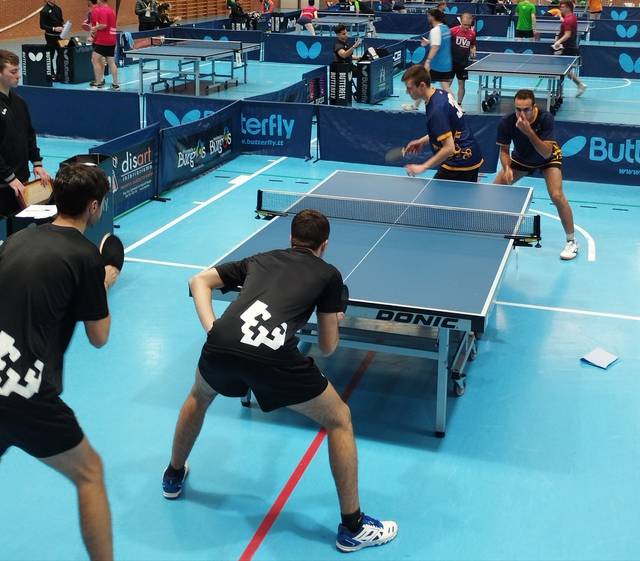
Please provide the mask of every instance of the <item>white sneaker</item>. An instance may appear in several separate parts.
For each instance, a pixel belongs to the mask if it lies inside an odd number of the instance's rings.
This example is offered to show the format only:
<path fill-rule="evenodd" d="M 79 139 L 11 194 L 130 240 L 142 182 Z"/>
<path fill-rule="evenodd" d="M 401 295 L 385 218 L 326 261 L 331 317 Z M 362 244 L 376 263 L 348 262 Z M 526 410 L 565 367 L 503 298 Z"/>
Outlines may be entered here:
<path fill-rule="evenodd" d="M 367 547 L 384 545 L 392 540 L 396 537 L 398 530 L 398 526 L 396 522 L 392 521 L 380 521 L 369 516 L 363 515 L 362 523 L 360 529 L 354 533 L 350 532 L 348 528 L 340 524 L 338 528 L 338 532 L 336 542 L 336 547 L 343 552 L 353 552 Z"/>
<path fill-rule="evenodd" d="M 577 255 L 579 250 L 579 246 L 576 240 L 572 240 L 567 242 L 564 248 L 560 254 L 560 258 L 563 260 L 570 260 L 574 259 Z"/>
<path fill-rule="evenodd" d="M 404 103 L 406 104 L 402 104 L 402 109 L 406 111 L 416 111 L 419 109 L 419 105 L 417 105 L 413 103 Z"/>
<path fill-rule="evenodd" d="M 585 92 L 587 88 L 588 87 L 584 84 L 583 84 L 579 86 L 578 85 L 578 90 L 576 94 L 576 97 L 578 97 L 582 96 Z"/>

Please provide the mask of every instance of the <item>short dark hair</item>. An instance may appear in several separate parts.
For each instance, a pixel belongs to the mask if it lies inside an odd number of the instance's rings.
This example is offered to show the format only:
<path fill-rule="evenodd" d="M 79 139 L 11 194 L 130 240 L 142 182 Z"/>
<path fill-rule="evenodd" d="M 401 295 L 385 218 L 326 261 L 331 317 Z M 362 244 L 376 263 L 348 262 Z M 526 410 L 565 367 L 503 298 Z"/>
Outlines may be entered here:
<path fill-rule="evenodd" d="M 423 65 L 414 65 L 406 69 L 402 77 L 402 81 L 406 82 L 410 80 L 418 87 L 420 83 L 424 82 L 427 87 L 431 86 L 431 78 L 429 72 L 425 69 Z"/>
<path fill-rule="evenodd" d="M 436 21 L 443 22 L 445 21 L 445 15 L 443 11 L 439 9 L 435 8 L 433 8 L 428 12 Z"/>
<path fill-rule="evenodd" d="M 18 56 L 14 53 L 10 51 L 6 50 L 0 50 L 0 73 L 4 70 L 5 66 L 10 65 L 18 66 L 20 61 Z"/>
<path fill-rule="evenodd" d="M 315 0 L 308 0 L 308 5 L 310 6 L 314 6 L 315 2 Z"/>
<path fill-rule="evenodd" d="M 59 213 L 69 216 L 78 216 L 85 212 L 87 206 L 91 201 L 96 200 L 101 203 L 109 189 L 109 182 L 103 170 L 98 166 L 81 163 L 74 163 L 60 167 L 53 183 L 53 197 Z"/>
<path fill-rule="evenodd" d="M 302 247 L 311 249 L 315 251 L 329 238 L 330 230 L 329 220 L 321 213 L 315 210 L 309 209 L 304 209 L 296 214 L 293 219 L 291 225 L 291 244 L 295 247 Z"/>
<path fill-rule="evenodd" d="M 532 104 L 535 105 L 536 101 L 535 99 L 535 95 L 533 91 L 529 89 L 521 89 L 516 92 L 514 99 L 526 100 L 528 99 L 532 100 Z"/>
<path fill-rule="evenodd" d="M 340 24 L 334 27 L 334 32 L 336 35 L 346 30 L 347 28 L 344 24 Z"/>
<path fill-rule="evenodd" d="M 559 2 L 559 6 L 561 6 L 563 5 L 567 7 L 572 11 L 574 10 L 574 3 L 570 0 L 562 0 Z"/>

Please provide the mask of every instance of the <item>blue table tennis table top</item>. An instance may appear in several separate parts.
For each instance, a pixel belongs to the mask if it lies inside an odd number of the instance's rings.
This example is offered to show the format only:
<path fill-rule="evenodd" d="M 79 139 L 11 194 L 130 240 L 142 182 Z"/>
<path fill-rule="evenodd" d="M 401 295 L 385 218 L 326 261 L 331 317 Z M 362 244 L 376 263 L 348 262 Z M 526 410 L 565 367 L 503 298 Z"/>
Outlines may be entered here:
<path fill-rule="evenodd" d="M 126 51 L 126 55 L 134 58 L 138 57 L 151 58 L 190 58 L 203 59 L 225 55 L 230 56 L 242 50 L 254 50 L 260 44 L 246 43 L 242 43 L 238 41 L 210 41 L 196 40 L 192 41 L 186 40 L 173 44 L 165 44 L 149 46 Z"/>
<path fill-rule="evenodd" d="M 350 291 L 350 302 L 399 310 L 412 310 L 419 313 L 442 313 L 471 320 L 476 331 L 483 331 L 486 318 L 492 306 L 513 242 L 504 237 L 368 223 L 364 216 L 362 222 L 332 219 L 329 243 L 324 259 L 339 268 Z M 336 171 L 310 192 L 316 194 L 424 204 L 523 213 L 527 211 L 533 191 L 529 188 L 448 181 L 343 171 Z M 269 221 L 260 230 L 233 249 L 217 262 L 235 261 L 262 252 L 288 246 L 292 216 L 280 216 Z"/>
<path fill-rule="evenodd" d="M 576 63 L 577 57 L 569 56 L 512 53 L 489 53 L 482 58 L 470 65 L 467 70 L 473 72 L 484 73 L 488 72 L 493 73 L 527 75 L 548 75 L 561 76 L 567 74 L 572 67 Z"/>

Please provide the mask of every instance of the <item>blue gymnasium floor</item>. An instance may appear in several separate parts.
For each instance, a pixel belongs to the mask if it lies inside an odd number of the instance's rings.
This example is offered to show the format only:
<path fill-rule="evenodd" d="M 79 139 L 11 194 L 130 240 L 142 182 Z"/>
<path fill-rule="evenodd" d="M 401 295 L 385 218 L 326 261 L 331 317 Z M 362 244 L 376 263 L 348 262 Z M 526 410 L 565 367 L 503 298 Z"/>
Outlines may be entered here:
<path fill-rule="evenodd" d="M 511 259 L 500 293 L 492 327 L 481 342 L 479 356 L 470 368 L 466 396 L 449 402 L 450 414 L 446 439 L 432 436 L 435 381 L 429 363 L 376 353 L 350 399 L 359 448 L 362 506 L 368 513 L 398 519 L 401 534 L 391 545 L 354 554 L 358 559 L 638 559 L 640 555 L 639 428 L 640 307 L 637 301 L 640 198 L 635 188 L 567 182 L 566 187 L 577 221 L 596 241 L 596 261 L 588 261 L 586 239 L 580 236 L 583 251 L 576 261 L 563 263 L 557 258 L 564 239 L 542 183 L 534 179 L 526 183 L 535 186 L 534 208 L 551 214 L 543 217 L 543 248 L 519 250 Z M 203 335 L 187 292 L 187 280 L 199 267 L 208 265 L 263 224 L 252 217 L 257 187 L 306 191 L 335 169 L 365 170 L 359 165 L 244 156 L 170 193 L 171 202 L 146 204 L 120 219 L 118 233 L 131 250 L 124 274 L 109 296 L 114 321 L 110 343 L 102 350 L 91 349 L 79 329 L 67 355 L 65 396 L 105 463 L 118 559 L 239 559 L 273 503 L 318 432 L 311 423 L 287 411 L 266 415 L 223 397 L 213 404 L 190 462 L 192 470 L 183 499 L 170 503 L 161 497 L 160 476 L 166 464 L 177 412 L 190 386 Z M 84 559 L 72 487 L 55 473 L 14 449 L 3 460 L 3 530 L 2 559 Z M 338 517 L 337 505 L 324 443 L 256 553 L 254 560 L 342 559 L 332 545 Z M 344 389 L 367 357 L 359 351 L 341 350 L 320 362 L 339 391 Z M 52 170 L 60 159 L 87 148 L 84 142 L 43 138 L 44 161 Z M 607 372 L 581 364 L 578 358 L 598 345 L 620 355 L 620 361 Z M 149 240 L 148 236 L 201 204 L 200 210 Z M 237 176 L 256 176 L 216 200 Z M 368 167 L 367 171 L 396 174 L 398 169 Z M 393 282 L 394 272 L 380 282 Z"/>
<path fill-rule="evenodd" d="M 640 410 L 638 406 L 640 309 L 636 295 L 640 278 L 639 191 L 632 187 L 565 182 L 577 222 L 595 241 L 595 260 L 589 260 L 587 239 L 580 234 L 581 256 L 571 263 L 559 262 L 564 237 L 542 181 L 530 178 L 521 183 L 535 188 L 533 209 L 543 212 L 543 248 L 519 250 L 512 256 L 499 294 L 493 324 L 482 340 L 478 358 L 470 366 L 467 393 L 450 404 L 446 439 L 433 437 L 435 383 L 431 364 L 402 357 L 345 350 L 319 362 L 340 392 L 346 388 L 357 372 L 365 372 L 349 399 L 358 440 L 362 507 L 367 513 L 399 521 L 400 534 L 393 544 L 353 554 L 354 559 L 541 560 L 634 560 L 640 558 Z M 263 224 L 253 218 L 256 188 L 308 190 L 336 169 L 398 174 L 398 169 L 331 162 L 244 156 L 169 193 L 171 202 L 147 204 L 118 219 L 118 234 L 131 249 L 124 274 L 109 296 L 114 320 L 110 342 L 102 351 L 89 347 L 80 327 L 67 355 L 64 399 L 73 407 L 89 438 L 105 462 L 118 560 L 239 560 L 278 495 L 318 433 L 315 425 L 285 410 L 268 415 L 240 407 L 238 401 L 221 398 L 214 402 L 190 461 L 191 472 L 183 499 L 170 503 L 161 497 L 160 478 L 167 461 L 177 412 L 192 383 L 193 372 L 204 337 L 187 292 L 187 279 L 200 268 L 209 265 Z M 13 448 L 3 459 L 2 540 L 0 560 L 71 560 L 87 558 L 79 534 L 74 489 L 57 474 Z M 343 559 L 333 546 L 339 512 L 324 442 L 254 556 L 256 560 Z M 611 122 L 638 122 L 638 82 L 588 79 L 590 89 L 580 100 L 567 100 L 557 117 Z M 60 161 L 89 148 L 86 141 L 45 138 L 40 141 L 47 169 L 55 170 Z M 582 364 L 578 358 L 598 345 L 622 357 L 607 372 Z M 390 108 L 408 100 L 405 94 L 386 102 Z M 233 178 L 253 176 L 229 192 Z M 301 67 L 281 65 L 297 77 Z M 402 272 L 385 272 L 387 283 Z M 471 94 L 464 107 L 476 107 Z"/>

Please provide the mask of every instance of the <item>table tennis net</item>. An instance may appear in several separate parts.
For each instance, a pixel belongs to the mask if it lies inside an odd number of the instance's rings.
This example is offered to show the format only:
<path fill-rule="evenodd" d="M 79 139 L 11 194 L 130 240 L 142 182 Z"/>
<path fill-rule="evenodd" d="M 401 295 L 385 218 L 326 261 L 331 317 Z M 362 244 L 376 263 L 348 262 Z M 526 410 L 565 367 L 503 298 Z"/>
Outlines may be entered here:
<path fill-rule="evenodd" d="M 485 234 L 505 237 L 523 241 L 541 240 L 539 215 L 534 215 L 412 203 L 311 194 L 264 190 L 259 190 L 256 212 L 260 216 L 269 218 L 274 216 L 293 215 L 304 209 L 312 209 L 320 212 L 328 218 L 389 225 Z"/>

